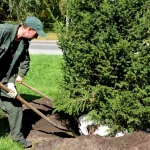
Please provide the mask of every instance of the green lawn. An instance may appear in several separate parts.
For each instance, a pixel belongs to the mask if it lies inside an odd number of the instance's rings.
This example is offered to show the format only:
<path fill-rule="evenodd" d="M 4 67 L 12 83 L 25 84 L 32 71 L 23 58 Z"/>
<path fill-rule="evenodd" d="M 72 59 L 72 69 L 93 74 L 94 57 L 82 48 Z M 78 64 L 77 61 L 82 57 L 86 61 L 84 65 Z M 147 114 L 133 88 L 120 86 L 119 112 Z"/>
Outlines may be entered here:
<path fill-rule="evenodd" d="M 63 74 L 61 69 L 63 61 L 62 56 L 58 55 L 43 55 L 39 54 L 41 55 L 31 55 L 31 64 L 30 69 L 27 75 L 24 79 L 24 82 L 40 91 L 46 95 L 50 97 L 55 98 L 57 95 L 60 83 L 61 83 Z M 31 90 L 22 85 L 18 84 L 17 85 L 19 93 L 27 96 L 29 100 L 35 96 L 35 98 L 36 99 L 39 94 L 37 94 Z"/>
<path fill-rule="evenodd" d="M 46 35 L 46 37 L 40 37 L 40 36 L 36 39 L 39 40 L 57 40 L 57 34 L 55 32 L 51 31 L 45 31 Z"/>
<path fill-rule="evenodd" d="M 21 145 L 17 143 L 12 141 L 9 137 L 1 137 L 0 140 L 0 150 L 23 150 L 24 149 Z"/>

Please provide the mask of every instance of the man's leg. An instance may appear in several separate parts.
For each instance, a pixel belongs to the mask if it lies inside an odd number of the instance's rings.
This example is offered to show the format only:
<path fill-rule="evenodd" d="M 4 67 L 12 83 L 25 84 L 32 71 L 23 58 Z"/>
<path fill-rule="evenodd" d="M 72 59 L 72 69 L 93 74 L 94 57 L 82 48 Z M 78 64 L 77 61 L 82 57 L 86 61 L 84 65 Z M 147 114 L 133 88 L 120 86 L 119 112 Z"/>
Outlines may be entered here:
<path fill-rule="evenodd" d="M 5 107 L 6 110 L 8 114 L 8 119 L 10 127 L 10 131 L 12 139 L 15 141 L 19 142 L 25 147 L 29 147 L 31 144 L 27 142 L 24 138 L 23 134 L 21 133 L 22 123 L 22 118 L 23 114 L 21 101 L 20 103 L 18 100 L 14 99 L 7 98 L 5 97 L 1 97 L 2 103 Z"/>
<path fill-rule="evenodd" d="M 6 112 L 6 109 L 4 105 L 3 104 L 2 100 L 0 98 L 0 108 L 4 111 L 2 112 Z"/>

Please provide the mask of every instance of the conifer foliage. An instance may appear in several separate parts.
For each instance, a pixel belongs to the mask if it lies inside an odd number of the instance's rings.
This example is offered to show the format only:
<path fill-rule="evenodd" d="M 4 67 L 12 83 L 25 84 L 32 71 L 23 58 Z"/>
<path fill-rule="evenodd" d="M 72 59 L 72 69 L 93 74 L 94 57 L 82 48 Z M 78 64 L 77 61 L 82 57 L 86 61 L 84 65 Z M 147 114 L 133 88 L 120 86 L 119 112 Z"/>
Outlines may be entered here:
<path fill-rule="evenodd" d="M 126 130 L 130 131 L 141 130 L 146 130 L 150 122 L 150 44 L 150 1 L 148 0 L 140 1 L 142 0 L 69 0 L 67 4 L 68 14 L 70 21 L 68 27 L 64 26 L 61 30 L 59 40 L 60 47 L 63 51 L 64 62 L 64 81 L 62 93 L 59 96 L 54 102 L 56 111 L 62 111 L 70 115 L 77 116 L 88 112 L 97 123 L 110 125 L 113 131 Z"/>

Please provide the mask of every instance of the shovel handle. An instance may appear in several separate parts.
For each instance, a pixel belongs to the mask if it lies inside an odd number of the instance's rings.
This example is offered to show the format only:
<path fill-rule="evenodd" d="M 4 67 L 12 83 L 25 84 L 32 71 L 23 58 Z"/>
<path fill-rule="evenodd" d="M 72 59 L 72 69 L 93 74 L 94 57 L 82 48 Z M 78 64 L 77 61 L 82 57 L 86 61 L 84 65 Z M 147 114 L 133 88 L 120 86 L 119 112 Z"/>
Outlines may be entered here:
<path fill-rule="evenodd" d="M 47 99 L 52 100 L 54 99 L 50 98 L 44 94 L 42 93 L 38 90 L 32 87 L 24 82 L 21 83 L 21 84 L 32 90 L 37 93 L 41 95 L 41 96 L 46 98 Z"/>
<path fill-rule="evenodd" d="M 24 104 L 28 107 L 30 108 L 36 113 L 48 122 L 57 128 L 62 130 L 67 131 L 65 130 L 67 129 L 62 126 L 58 124 L 57 124 L 51 120 L 37 109 L 34 107 L 29 103 L 22 98 L 20 97 L 22 96 L 17 95 L 16 99 L 23 103 Z M 12 91 L 0 82 L 0 87 L 7 92 L 8 92 Z"/>

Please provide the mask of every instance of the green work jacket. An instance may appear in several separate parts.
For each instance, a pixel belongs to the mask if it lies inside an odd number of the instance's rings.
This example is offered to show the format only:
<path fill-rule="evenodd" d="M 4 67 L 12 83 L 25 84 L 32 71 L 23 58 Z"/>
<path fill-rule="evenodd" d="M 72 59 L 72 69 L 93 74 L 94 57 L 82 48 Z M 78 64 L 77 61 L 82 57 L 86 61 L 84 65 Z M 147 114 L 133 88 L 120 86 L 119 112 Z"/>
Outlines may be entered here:
<path fill-rule="evenodd" d="M 5 75 L 3 79 L 0 81 L 4 84 L 8 84 L 6 83 L 10 82 L 14 83 L 16 78 L 18 74 L 22 77 L 26 75 L 29 69 L 30 59 L 28 48 L 29 48 L 29 40 L 25 39 L 22 39 L 19 43 L 19 44 L 14 55 L 12 62 L 8 71 Z M 10 50 L 11 45 L 15 39 L 19 26 L 20 25 L 4 24 L 0 24 L 0 62 L 5 55 L 8 50 Z M 3 66 L 0 66 L 0 70 L 1 68 Z M 18 71 L 19 69 L 19 73 Z"/>

